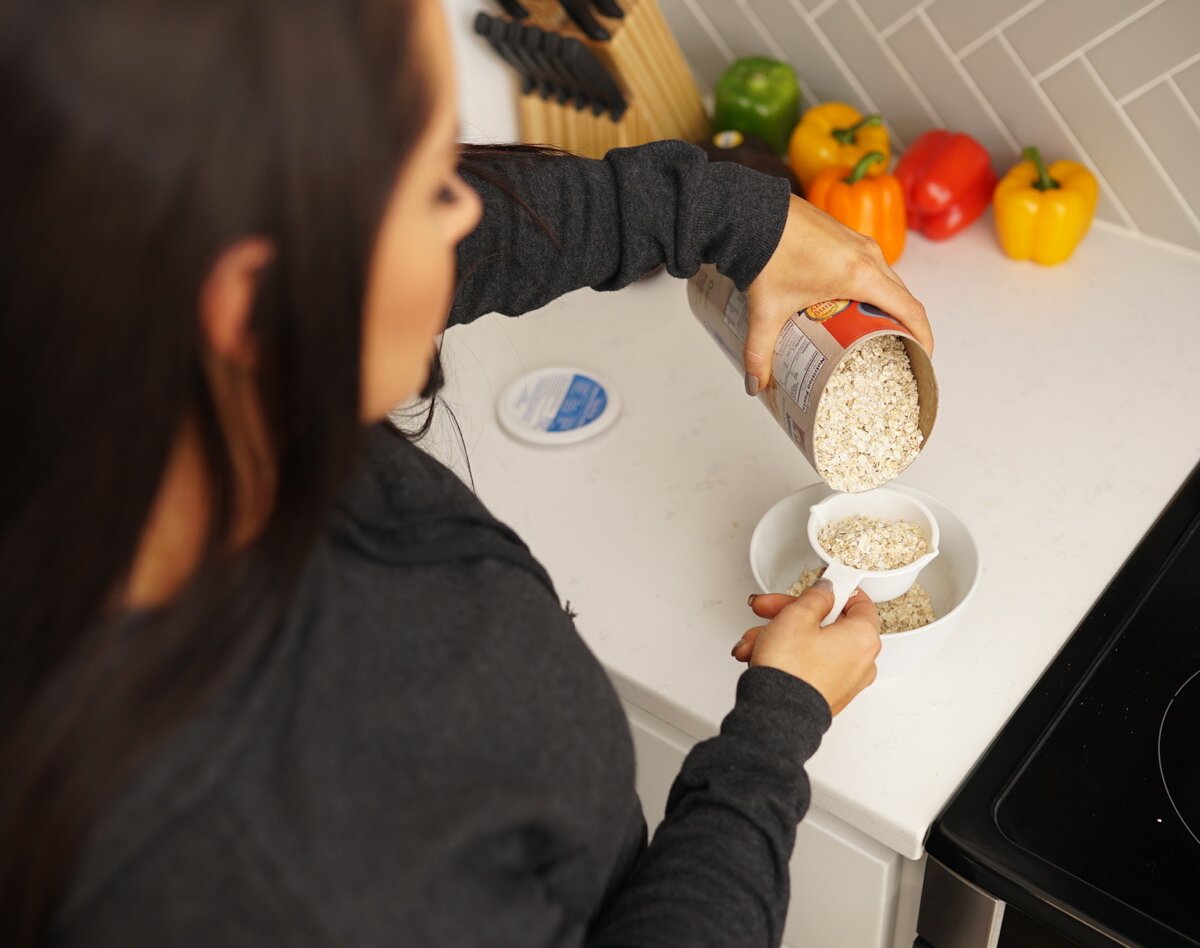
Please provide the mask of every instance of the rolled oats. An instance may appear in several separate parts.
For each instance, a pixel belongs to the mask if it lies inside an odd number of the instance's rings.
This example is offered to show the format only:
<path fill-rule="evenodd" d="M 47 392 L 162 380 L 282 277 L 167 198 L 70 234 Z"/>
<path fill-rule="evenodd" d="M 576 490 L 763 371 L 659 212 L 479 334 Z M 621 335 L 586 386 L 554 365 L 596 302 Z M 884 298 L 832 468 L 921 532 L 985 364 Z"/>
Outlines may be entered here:
<path fill-rule="evenodd" d="M 910 522 L 885 519 L 856 514 L 825 525 L 818 534 L 818 542 L 830 557 L 853 568 L 873 571 L 898 569 L 909 565 L 929 552 L 928 541 L 918 526 Z"/>
<path fill-rule="evenodd" d="M 935 621 L 937 617 L 927 591 L 917 582 L 906 593 L 894 599 L 875 603 L 881 622 L 881 634 L 910 631 Z M 820 569 L 810 569 L 804 571 L 796 582 L 786 591 L 791 595 L 798 595 L 813 584 L 820 575 Z"/>
<path fill-rule="evenodd" d="M 920 453 L 923 437 L 919 427 L 918 387 L 905 346 L 898 336 L 874 336 L 852 351 L 831 375 L 817 407 L 813 444 L 816 470 L 834 490 L 856 492 L 876 488 L 899 475 Z"/>

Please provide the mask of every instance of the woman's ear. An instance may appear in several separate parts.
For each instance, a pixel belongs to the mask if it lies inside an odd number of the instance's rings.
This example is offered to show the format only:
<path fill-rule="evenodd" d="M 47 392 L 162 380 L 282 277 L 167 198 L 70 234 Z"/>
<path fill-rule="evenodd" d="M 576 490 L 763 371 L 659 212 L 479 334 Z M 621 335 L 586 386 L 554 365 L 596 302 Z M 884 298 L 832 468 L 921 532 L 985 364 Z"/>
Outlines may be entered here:
<path fill-rule="evenodd" d="M 246 370 L 254 369 L 257 359 L 257 347 L 249 324 L 260 273 L 274 258 L 274 247 L 264 238 L 245 238 L 227 247 L 221 254 L 210 271 L 201 290 L 199 305 L 201 328 L 209 349 L 219 359 Z"/>

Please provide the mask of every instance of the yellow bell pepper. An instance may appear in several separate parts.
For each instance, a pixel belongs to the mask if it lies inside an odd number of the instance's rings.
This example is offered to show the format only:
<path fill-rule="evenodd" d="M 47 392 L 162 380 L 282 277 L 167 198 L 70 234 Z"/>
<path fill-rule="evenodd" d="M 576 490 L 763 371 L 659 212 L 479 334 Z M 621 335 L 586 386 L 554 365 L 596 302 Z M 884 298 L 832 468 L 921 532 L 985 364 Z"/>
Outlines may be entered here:
<path fill-rule="evenodd" d="M 833 167 L 855 167 L 868 152 L 879 152 L 885 160 L 872 166 L 869 175 L 883 174 L 888 168 L 890 161 L 890 145 L 888 133 L 879 115 L 862 116 L 854 107 L 844 103 L 828 102 L 808 109 L 791 134 L 788 151 L 790 164 L 805 190 L 820 171 Z"/>
<path fill-rule="evenodd" d="M 1024 150 L 1023 160 L 1013 167 L 997 185 L 993 197 L 995 224 L 1002 249 L 1009 257 L 1019 260 L 1031 259 L 1042 265 L 1054 265 L 1069 258 L 1090 227 L 1098 197 L 1098 185 L 1095 177 L 1087 168 L 1073 161 L 1059 160 L 1047 168 L 1037 148 L 1029 147 Z"/>

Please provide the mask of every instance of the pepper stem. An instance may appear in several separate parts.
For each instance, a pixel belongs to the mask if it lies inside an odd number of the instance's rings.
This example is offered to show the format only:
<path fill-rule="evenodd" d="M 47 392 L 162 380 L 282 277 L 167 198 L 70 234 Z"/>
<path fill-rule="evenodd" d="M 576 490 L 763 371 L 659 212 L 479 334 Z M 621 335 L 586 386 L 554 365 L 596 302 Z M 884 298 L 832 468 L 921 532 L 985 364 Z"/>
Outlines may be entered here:
<path fill-rule="evenodd" d="M 764 70 L 760 69 L 755 69 L 746 76 L 745 82 L 748 89 L 752 92 L 757 93 L 761 93 L 767 90 L 771 82 L 770 78 Z"/>
<path fill-rule="evenodd" d="M 1038 149 L 1032 146 L 1028 146 L 1024 149 L 1022 157 L 1034 163 L 1038 175 L 1037 180 L 1033 182 L 1033 186 L 1040 191 L 1044 191 L 1059 188 L 1061 184 L 1050 177 L 1047 167 Z"/>
<path fill-rule="evenodd" d="M 831 130 L 832 137 L 841 144 L 854 144 L 858 131 L 868 126 L 876 126 L 882 124 L 882 117 L 878 114 L 871 114 L 863 118 L 853 126 Z"/>
<path fill-rule="evenodd" d="M 853 185 L 859 182 L 867 173 L 870 166 L 879 160 L 884 160 L 883 154 L 878 151 L 873 151 L 864 155 L 856 164 L 848 177 L 844 179 L 846 183 Z"/>

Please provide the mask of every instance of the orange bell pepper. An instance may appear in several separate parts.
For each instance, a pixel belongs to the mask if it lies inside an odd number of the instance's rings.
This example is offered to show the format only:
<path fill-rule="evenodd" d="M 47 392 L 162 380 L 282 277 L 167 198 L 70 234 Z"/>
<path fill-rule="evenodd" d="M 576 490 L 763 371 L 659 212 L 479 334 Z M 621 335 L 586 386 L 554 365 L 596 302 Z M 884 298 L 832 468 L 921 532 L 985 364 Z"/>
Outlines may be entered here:
<path fill-rule="evenodd" d="M 865 177 L 870 166 L 886 159 L 881 152 L 870 152 L 862 157 L 853 168 L 832 168 L 819 173 L 813 180 L 807 192 L 809 202 L 858 232 L 876 240 L 888 264 L 896 262 L 902 254 L 907 230 L 907 221 L 903 190 L 897 178 L 888 174 Z"/>

